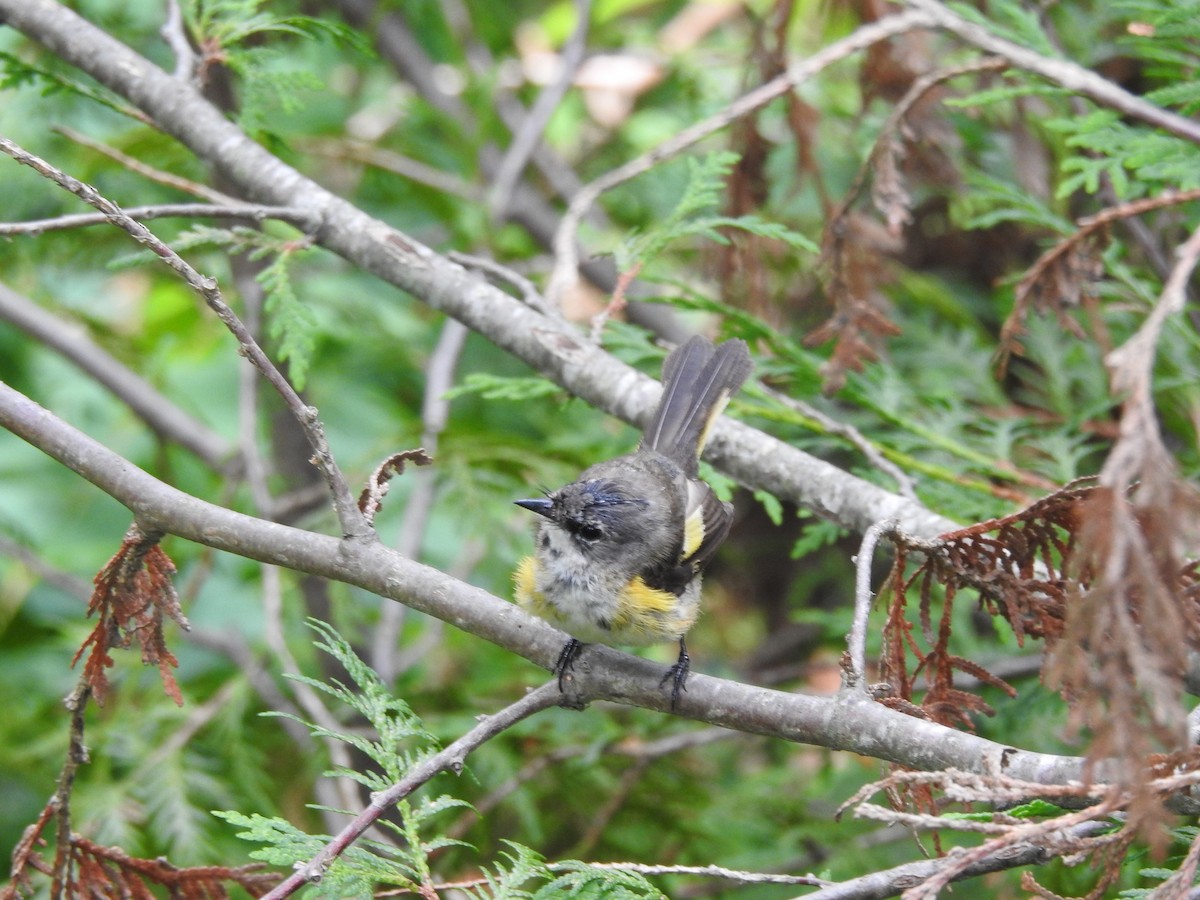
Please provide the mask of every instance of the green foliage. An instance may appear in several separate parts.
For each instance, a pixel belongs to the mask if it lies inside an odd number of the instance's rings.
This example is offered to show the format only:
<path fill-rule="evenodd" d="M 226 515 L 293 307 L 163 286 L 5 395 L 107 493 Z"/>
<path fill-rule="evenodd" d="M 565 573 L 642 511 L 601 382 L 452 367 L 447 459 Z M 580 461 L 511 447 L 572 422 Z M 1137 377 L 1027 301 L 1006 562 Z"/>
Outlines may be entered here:
<path fill-rule="evenodd" d="M 334 20 L 300 15 L 280 15 L 264 0 L 184 0 L 184 15 L 205 55 L 201 62 L 202 67 L 216 60 L 240 77 L 242 88 L 240 122 L 249 132 L 278 131 L 275 114 L 293 115 L 305 109 L 306 97 L 324 88 L 324 81 L 314 73 L 298 67 L 276 39 L 286 37 L 312 41 L 333 39 L 361 55 L 371 55 L 369 43 L 356 31 Z"/>
<path fill-rule="evenodd" d="M 196 225 L 179 234 L 172 242 L 172 248 L 178 253 L 199 248 L 221 248 L 232 254 L 244 254 L 251 261 L 269 260 L 254 275 L 264 292 L 264 311 L 268 318 L 268 334 L 275 342 L 275 353 L 280 361 L 288 362 L 288 377 L 298 390 L 304 389 L 316 344 L 317 320 L 308 303 L 298 297 L 293 286 L 292 272 L 295 265 L 314 251 L 306 240 L 285 239 L 261 230 L 239 226 L 228 228 Z M 151 262 L 157 259 L 150 252 L 142 252 L 124 257 L 120 265 Z"/>
<path fill-rule="evenodd" d="M 1161 894 L 1158 883 L 1177 875 L 1177 869 L 1184 863 L 1186 852 L 1195 840 L 1200 839 L 1200 829 L 1195 826 L 1178 826 L 1170 831 L 1173 846 L 1179 848 L 1182 852 L 1173 855 L 1166 861 L 1167 865 L 1146 866 L 1138 868 L 1138 874 L 1154 886 L 1131 888 L 1121 891 L 1118 896 L 1122 900 L 1139 900 Z M 1193 877 L 1191 885 L 1200 884 L 1200 877 Z"/>
<path fill-rule="evenodd" d="M 445 393 L 444 398 L 450 400 L 473 394 L 479 395 L 482 399 L 490 401 L 530 401 L 561 394 L 561 388 L 546 379 L 532 377 L 526 378 L 504 377 L 483 373 L 471 373 L 464 378 L 461 384 Z"/>
<path fill-rule="evenodd" d="M 956 221 L 965 229 L 980 230 L 994 227 L 1002 223 L 1011 222 L 1043 229 L 1055 234 L 1066 235 L 1073 230 L 1072 223 L 1062 215 L 1049 208 L 1043 200 L 1012 184 L 995 178 L 983 172 L 971 171 L 967 188 L 956 197 L 952 210 Z"/>
<path fill-rule="evenodd" d="M 314 645 L 338 661 L 351 679 L 352 687 L 335 680 L 325 681 L 298 674 L 289 674 L 290 678 L 328 695 L 366 719 L 377 737 L 369 738 L 357 733 L 332 730 L 283 713 L 267 713 L 271 715 L 285 715 L 306 725 L 315 736 L 332 738 L 349 744 L 373 762 L 379 771 L 372 772 L 339 767 L 327 774 L 353 779 L 373 791 L 382 790 L 401 779 L 405 773 L 419 763 L 435 741 L 434 736 L 425 730 L 420 720 L 403 700 L 393 695 L 375 672 L 357 656 L 347 641 L 328 625 L 312 618 L 307 624 L 323 638 Z"/>
<path fill-rule="evenodd" d="M 424 757 L 409 744 L 428 748 L 435 740 L 404 701 L 392 695 L 375 672 L 355 653 L 349 642 L 329 625 L 310 618 L 309 625 L 320 636 L 314 645 L 335 659 L 350 678 L 350 684 L 296 675 L 290 677 L 331 697 L 367 721 L 376 737 L 305 723 L 314 736 L 344 742 L 370 759 L 380 772 L 376 774 L 338 767 L 326 775 L 351 779 L 374 791 L 382 791 L 411 774 Z M 409 797 L 396 804 L 396 820 L 385 818 L 379 824 L 396 835 L 394 843 L 362 837 L 328 866 L 319 882 L 311 888 L 315 896 L 370 898 L 382 885 L 415 892 L 434 883 L 433 855 L 450 847 L 468 847 L 467 843 L 436 834 L 426 836 L 435 827 L 433 820 L 449 810 L 470 807 L 465 801 L 446 795 L 414 802 Z M 517 900 L 555 897 L 642 900 L 665 897 L 639 874 L 610 867 L 596 867 L 575 860 L 548 866 L 538 853 L 513 841 L 504 841 L 508 849 L 499 854 L 497 864 L 483 868 L 480 883 L 465 887 L 468 895 L 491 900 Z M 310 859 L 333 839 L 328 835 L 309 835 L 282 818 L 224 810 L 212 814 L 239 829 L 238 838 L 259 845 L 250 857 L 287 869 L 296 862 Z M 535 891 L 527 886 L 537 881 L 547 882 Z"/>
<path fill-rule="evenodd" d="M 611 868 L 600 868 L 576 861 L 568 861 L 555 866 L 555 870 L 566 871 L 545 885 L 533 895 L 534 900 L 550 900 L 557 897 L 579 898 L 579 900 L 666 900 L 666 895 L 656 889 L 639 873 Z"/>
<path fill-rule="evenodd" d="M 279 358 L 289 363 L 288 376 L 298 390 L 304 390 L 310 363 L 315 349 L 316 319 L 310 309 L 296 294 L 292 286 L 291 266 L 299 250 L 287 249 L 274 255 L 270 263 L 257 274 L 256 279 L 265 291 L 264 310 L 269 317 L 268 333 L 277 343 Z M 257 258 L 255 254 L 251 254 L 252 259 Z"/>
<path fill-rule="evenodd" d="M 988 7 L 986 15 L 977 8 L 965 3 L 955 2 L 946 4 L 958 15 L 984 28 L 989 32 L 1024 47 L 1032 49 L 1044 56 L 1053 57 L 1059 56 L 1058 49 L 1048 35 L 1038 9 L 1024 6 L 1014 0 L 1000 0 Z"/>
<path fill-rule="evenodd" d="M 98 104 L 125 116 L 135 117 L 134 111 L 123 101 L 110 91 L 92 82 L 30 63 L 11 53 L 0 51 L 0 90 L 39 86 L 43 97 L 52 97 L 57 94 L 70 94 Z"/>
<path fill-rule="evenodd" d="M 720 151 L 698 159 L 691 157 L 686 158 L 688 176 L 681 197 L 669 214 L 650 229 L 632 234 L 616 249 L 617 266 L 623 271 L 630 271 L 635 265 L 644 269 L 673 242 L 689 237 L 698 237 L 724 246 L 730 240 L 720 229 L 733 229 L 783 242 L 796 249 L 815 253 L 819 250 L 812 240 L 780 223 L 767 221 L 755 216 L 728 217 L 701 214 L 716 207 L 721 202 L 726 180 L 739 158 L 737 154 Z"/>

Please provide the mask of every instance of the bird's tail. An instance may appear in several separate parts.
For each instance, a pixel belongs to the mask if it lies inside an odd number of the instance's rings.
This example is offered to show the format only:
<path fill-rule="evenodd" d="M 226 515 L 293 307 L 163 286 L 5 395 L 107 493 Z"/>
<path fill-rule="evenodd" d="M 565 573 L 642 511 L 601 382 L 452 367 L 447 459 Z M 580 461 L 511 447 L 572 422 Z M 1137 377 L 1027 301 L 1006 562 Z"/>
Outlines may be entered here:
<path fill-rule="evenodd" d="M 703 336 L 695 336 L 668 355 L 663 368 L 663 394 L 657 409 L 644 433 L 640 448 L 658 451 L 674 460 L 691 476 L 698 474 L 698 461 L 713 423 L 720 415 L 728 401 L 750 375 L 753 367 L 745 341 L 729 340 L 715 347 Z"/>

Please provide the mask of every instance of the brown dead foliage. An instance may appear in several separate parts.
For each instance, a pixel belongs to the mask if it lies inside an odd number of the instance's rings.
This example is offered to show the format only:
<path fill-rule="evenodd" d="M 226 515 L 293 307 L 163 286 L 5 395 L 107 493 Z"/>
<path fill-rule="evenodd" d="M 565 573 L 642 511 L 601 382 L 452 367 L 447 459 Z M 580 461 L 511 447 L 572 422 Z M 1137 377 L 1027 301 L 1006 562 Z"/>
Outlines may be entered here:
<path fill-rule="evenodd" d="M 236 884 L 252 897 L 263 896 L 281 880 L 278 874 L 262 871 L 262 863 L 237 867 L 213 866 L 178 868 L 163 858 L 148 859 L 133 857 L 121 849 L 98 844 L 80 835 L 71 832 L 68 847 L 59 847 L 53 864 L 37 851 L 45 846 L 44 830 L 59 812 L 53 799 L 35 823 L 28 827 L 14 851 L 12 877 L 9 884 L 0 889 L 0 900 L 16 900 L 36 894 L 35 874 L 54 879 L 54 896 L 75 897 L 118 897 L 133 900 L 154 900 L 163 895 L 179 900 L 224 900 L 230 896 L 226 884 Z"/>
<path fill-rule="evenodd" d="M 115 663 L 109 652 L 114 649 L 129 649 L 135 642 L 140 648 L 144 664 L 158 667 L 166 693 L 180 706 L 183 698 L 171 670 L 179 663 L 167 646 L 163 630 L 165 617 L 187 629 L 189 625 L 182 612 L 172 579 L 177 569 L 158 543 L 161 537 L 147 535 L 134 523 L 127 532 L 118 551 L 93 579 L 95 585 L 87 615 L 98 614 L 98 622 L 72 659 L 72 667 L 91 648 L 83 669 L 83 675 L 98 703 L 102 705 L 110 687 L 106 671 Z"/>
<path fill-rule="evenodd" d="M 1011 685 L 951 650 L 953 605 L 963 587 L 973 589 L 983 610 L 1007 623 L 1021 646 L 1028 637 L 1045 641 L 1048 651 L 1045 675 L 1072 706 L 1075 721 L 1109 737 L 1093 750 L 1103 756 L 1125 756 L 1134 748 L 1119 745 L 1119 735 L 1156 738 L 1163 747 L 1178 747 L 1183 718 L 1178 705 L 1188 649 L 1200 648 L 1200 574 L 1195 560 L 1180 560 L 1175 550 L 1180 508 L 1144 508 L 1135 515 L 1132 499 L 1090 481 L 1068 485 L 1020 512 L 949 533 L 921 549 L 925 555 L 910 575 L 906 573 L 915 546 L 898 543 L 895 563 L 881 592 L 888 605 L 880 667 L 891 692 L 884 703 L 956 727 L 971 728 L 971 716 L 992 711 L 978 693 L 955 687 L 954 675 L 961 672 L 1012 695 Z M 916 707 L 917 682 L 923 673 L 929 686 Z M 916 622 L 909 615 L 909 596 L 917 597 Z M 1144 760 L 1152 748 L 1147 743 L 1135 755 Z"/>
<path fill-rule="evenodd" d="M 419 466 L 425 466 L 433 464 L 433 459 L 422 447 L 396 453 L 383 460 L 373 471 L 358 499 L 358 506 L 369 524 L 373 524 L 376 515 L 382 507 L 384 498 L 389 491 L 391 478 L 404 473 L 407 462 Z"/>

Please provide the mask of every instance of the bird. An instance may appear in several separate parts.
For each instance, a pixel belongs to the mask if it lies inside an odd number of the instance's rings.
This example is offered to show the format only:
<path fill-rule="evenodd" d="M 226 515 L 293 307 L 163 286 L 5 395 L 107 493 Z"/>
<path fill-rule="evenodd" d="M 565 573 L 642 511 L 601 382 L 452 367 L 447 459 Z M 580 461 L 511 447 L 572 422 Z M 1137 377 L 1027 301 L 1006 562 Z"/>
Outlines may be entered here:
<path fill-rule="evenodd" d="M 733 338 L 715 346 L 700 334 L 673 349 L 663 364 L 661 398 L 635 451 L 588 467 L 572 482 L 539 498 L 518 500 L 514 503 L 537 514 L 534 552 L 520 561 L 514 573 L 514 594 L 518 605 L 570 634 L 553 668 L 560 688 L 586 643 L 600 643 L 612 646 L 643 646 L 678 640 L 680 655 L 659 684 L 671 683 L 671 710 L 675 709 L 691 668 L 685 637 L 699 615 L 702 572 L 728 533 L 734 516 L 732 504 L 720 500 L 710 486 L 699 477 L 699 460 L 714 422 L 754 369 L 746 342 Z"/>

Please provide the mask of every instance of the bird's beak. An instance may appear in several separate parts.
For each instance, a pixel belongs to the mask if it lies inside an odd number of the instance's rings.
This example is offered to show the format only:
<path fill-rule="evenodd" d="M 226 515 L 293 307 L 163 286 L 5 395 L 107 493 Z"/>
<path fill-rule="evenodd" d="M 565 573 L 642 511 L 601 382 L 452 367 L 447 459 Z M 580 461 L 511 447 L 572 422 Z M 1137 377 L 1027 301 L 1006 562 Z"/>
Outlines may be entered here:
<path fill-rule="evenodd" d="M 543 498 L 516 500 L 515 504 L 545 517 L 550 517 L 553 506 L 551 499 Z"/>

